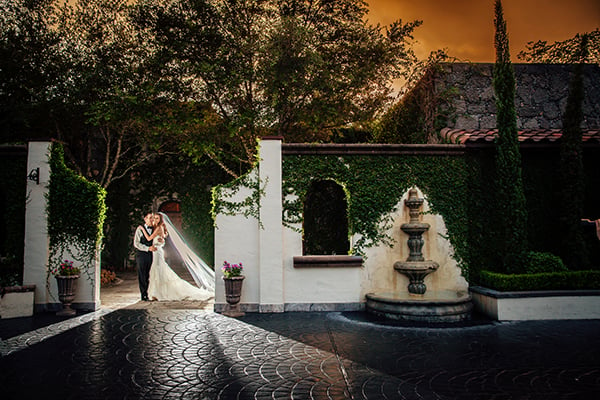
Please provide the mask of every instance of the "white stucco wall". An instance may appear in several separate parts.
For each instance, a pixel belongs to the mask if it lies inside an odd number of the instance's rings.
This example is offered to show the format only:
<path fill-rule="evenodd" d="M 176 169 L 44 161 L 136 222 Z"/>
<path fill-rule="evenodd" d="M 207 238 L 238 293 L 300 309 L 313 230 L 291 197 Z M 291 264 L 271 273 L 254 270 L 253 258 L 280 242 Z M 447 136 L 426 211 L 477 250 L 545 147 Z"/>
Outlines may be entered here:
<path fill-rule="evenodd" d="M 49 251 L 49 240 L 47 232 L 47 221 L 45 207 L 46 202 L 45 195 L 47 193 L 50 173 L 48 160 L 51 142 L 29 142 L 28 147 L 27 174 L 39 167 L 39 184 L 27 179 L 27 201 L 25 215 L 24 264 L 23 284 L 27 285 L 36 284 L 35 299 L 37 309 L 50 302 L 50 293 L 47 289 L 47 266 Z M 56 282 L 51 282 L 50 289 L 56 293 Z M 55 295 L 57 303 L 59 298 Z"/>
<path fill-rule="evenodd" d="M 393 215 L 394 223 L 389 233 L 396 241 L 394 248 L 384 245 L 366 249 L 366 258 L 363 267 L 294 267 L 293 258 L 302 255 L 302 235 L 299 224 L 296 231 L 282 225 L 281 174 L 281 140 L 270 139 L 261 141 L 259 170 L 252 172 L 258 174 L 264 194 L 261 198 L 260 215 L 262 225 L 253 217 L 218 215 L 216 220 L 215 241 L 216 285 L 215 310 L 222 311 L 225 305 L 224 288 L 220 266 L 224 260 L 231 262 L 243 262 L 245 279 L 242 294 L 241 305 L 244 310 L 265 312 L 291 310 L 328 309 L 325 305 L 364 304 L 366 292 L 407 292 L 408 278 L 394 270 L 393 266 L 396 261 L 406 260 L 409 250 L 406 242 L 408 237 L 399 227 L 409 220 L 408 209 L 404 204 L 408 191 L 403 197 Z M 441 267 L 424 280 L 430 290 L 466 290 L 468 285 L 452 256 L 452 246 L 442 235 L 446 234 L 446 227 L 440 215 L 422 215 L 422 221 L 430 224 L 431 228 L 424 236 L 425 243 L 423 253 L 426 259 L 436 261 Z M 241 188 L 230 201 L 242 201 L 253 193 L 250 188 Z M 429 212 L 429 204 L 425 198 L 421 211 Z M 419 196 L 424 197 L 420 190 Z"/>
<path fill-rule="evenodd" d="M 260 201 L 260 221 L 262 226 L 259 232 L 259 259 L 260 271 L 259 310 L 266 312 L 284 312 L 284 274 L 282 266 L 283 260 L 282 215 L 282 192 L 281 185 L 282 177 L 281 138 L 273 138 L 261 141 L 260 154 L 259 177 L 260 186 L 263 191 Z"/>
<path fill-rule="evenodd" d="M 293 257 L 302 255 L 302 234 L 290 228 L 284 228 L 284 250 L 283 254 L 285 283 L 284 283 L 286 304 L 358 303 L 363 301 L 360 290 L 363 271 L 363 267 L 310 267 L 294 268 Z"/>
<path fill-rule="evenodd" d="M 215 300 L 216 310 L 226 304 L 224 291 L 223 274 L 221 268 L 224 261 L 231 263 L 243 263 L 243 275 L 245 276 L 240 303 L 256 308 L 259 302 L 260 277 L 259 272 L 260 265 L 259 252 L 259 223 L 257 219 L 251 217 L 247 218 L 240 214 L 231 216 L 220 214 L 216 216 L 215 239 Z M 228 200 L 232 201 L 242 201 L 253 193 L 251 189 L 243 187 Z M 257 174 L 258 170 L 250 173 Z"/>

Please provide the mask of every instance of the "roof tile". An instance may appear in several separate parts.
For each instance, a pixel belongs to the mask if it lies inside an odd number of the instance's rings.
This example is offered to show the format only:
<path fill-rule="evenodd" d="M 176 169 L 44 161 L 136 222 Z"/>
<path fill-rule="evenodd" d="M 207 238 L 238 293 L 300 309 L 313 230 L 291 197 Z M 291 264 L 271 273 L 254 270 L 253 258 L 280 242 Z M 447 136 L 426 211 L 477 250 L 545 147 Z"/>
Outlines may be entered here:
<path fill-rule="evenodd" d="M 454 144 L 481 143 L 493 142 L 498 133 L 497 129 L 486 130 L 464 129 L 455 129 L 445 128 L 441 130 L 442 139 Z M 550 143 L 559 142 L 562 136 L 562 130 L 558 129 L 530 129 L 518 131 L 518 140 L 522 143 Z M 587 130 L 582 132 L 582 142 L 591 143 L 600 143 L 600 130 Z"/>

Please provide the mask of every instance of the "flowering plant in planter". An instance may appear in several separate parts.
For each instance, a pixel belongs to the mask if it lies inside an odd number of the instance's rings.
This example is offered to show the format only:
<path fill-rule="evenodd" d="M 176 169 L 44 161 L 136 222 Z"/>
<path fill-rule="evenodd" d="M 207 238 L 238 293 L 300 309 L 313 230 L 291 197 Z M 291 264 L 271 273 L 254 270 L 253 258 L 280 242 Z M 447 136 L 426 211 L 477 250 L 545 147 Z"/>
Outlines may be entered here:
<path fill-rule="evenodd" d="M 73 261 L 68 260 L 64 260 L 58 267 L 54 268 L 51 269 L 52 274 L 56 276 L 70 276 L 77 275 L 80 273 L 80 269 L 78 267 L 74 267 L 73 265 Z"/>
<path fill-rule="evenodd" d="M 237 264 L 231 264 L 226 261 L 224 261 L 222 268 L 223 273 L 226 278 L 237 277 L 235 276 L 240 276 L 243 269 L 242 263 L 241 262 Z"/>

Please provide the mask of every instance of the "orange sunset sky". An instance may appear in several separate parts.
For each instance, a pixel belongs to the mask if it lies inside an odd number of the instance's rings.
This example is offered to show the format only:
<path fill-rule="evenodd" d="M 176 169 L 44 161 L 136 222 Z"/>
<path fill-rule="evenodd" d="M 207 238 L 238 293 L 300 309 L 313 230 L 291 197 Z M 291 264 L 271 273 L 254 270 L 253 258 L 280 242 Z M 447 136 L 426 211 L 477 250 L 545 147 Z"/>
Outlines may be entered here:
<path fill-rule="evenodd" d="M 369 22 L 386 25 L 399 18 L 404 22 L 420 19 L 424 23 L 415 30 L 415 50 L 419 58 L 426 58 L 431 50 L 446 48 L 449 55 L 464 61 L 479 62 L 495 62 L 494 39 L 494 0 L 366 0 L 370 10 L 368 17 Z M 516 57 L 519 52 L 525 49 L 526 42 L 544 40 L 550 43 L 567 39 L 578 33 L 590 32 L 600 27 L 600 0 L 503 0 L 504 17 L 507 23 L 511 56 L 514 62 L 520 62 Z"/>

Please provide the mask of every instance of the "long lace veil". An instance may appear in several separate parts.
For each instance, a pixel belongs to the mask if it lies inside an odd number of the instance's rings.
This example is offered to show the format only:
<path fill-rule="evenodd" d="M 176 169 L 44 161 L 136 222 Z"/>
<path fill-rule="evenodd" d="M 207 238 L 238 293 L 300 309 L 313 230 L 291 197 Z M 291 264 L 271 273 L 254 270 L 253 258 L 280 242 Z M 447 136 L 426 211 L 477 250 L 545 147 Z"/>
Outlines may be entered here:
<path fill-rule="evenodd" d="M 214 290 L 215 282 L 215 275 L 214 270 L 197 255 L 193 252 L 179 231 L 175 227 L 166 214 L 161 212 L 159 213 L 162 217 L 174 247 L 180 255 L 185 265 L 198 287 Z"/>

